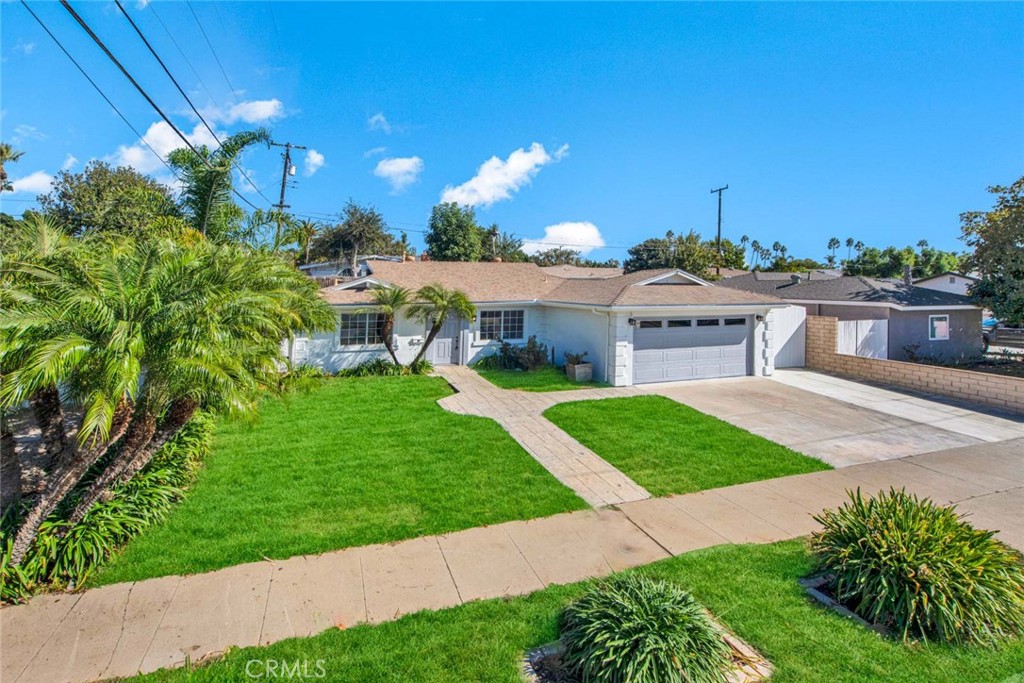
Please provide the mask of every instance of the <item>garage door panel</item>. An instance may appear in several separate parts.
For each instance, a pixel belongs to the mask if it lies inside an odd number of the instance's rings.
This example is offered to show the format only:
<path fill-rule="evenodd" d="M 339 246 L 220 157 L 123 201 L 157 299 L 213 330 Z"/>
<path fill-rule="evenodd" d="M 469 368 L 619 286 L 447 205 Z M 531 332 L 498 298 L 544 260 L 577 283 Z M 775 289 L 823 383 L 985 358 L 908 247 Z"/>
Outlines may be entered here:
<path fill-rule="evenodd" d="M 694 318 L 690 327 L 637 327 L 634 331 L 634 384 L 747 375 L 748 342 L 750 325 L 707 325 L 698 327 Z"/>

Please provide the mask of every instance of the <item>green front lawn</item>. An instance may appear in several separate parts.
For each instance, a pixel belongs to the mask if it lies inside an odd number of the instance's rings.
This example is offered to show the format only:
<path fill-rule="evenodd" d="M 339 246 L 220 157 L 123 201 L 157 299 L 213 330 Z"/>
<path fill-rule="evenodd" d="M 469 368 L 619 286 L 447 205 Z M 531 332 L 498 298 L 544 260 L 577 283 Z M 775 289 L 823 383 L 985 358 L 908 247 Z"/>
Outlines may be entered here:
<path fill-rule="evenodd" d="M 478 373 L 493 384 L 501 388 L 527 391 L 540 392 L 571 390 L 609 386 L 605 383 L 594 381 L 583 383 L 577 383 L 569 380 L 561 368 L 549 366 L 533 371 L 489 369 L 477 369 Z"/>
<path fill-rule="evenodd" d="M 97 585 L 171 574 L 199 572 L 242 563 L 396 540 L 518 519 L 528 519 L 586 507 L 585 503 L 542 468 L 495 421 L 449 413 L 435 403 L 452 392 L 443 379 L 429 377 L 371 377 L 328 380 L 310 392 L 266 402 L 255 425 L 229 421 L 219 426 L 212 453 L 191 492 L 164 522 L 139 536 L 94 579 Z"/>
<path fill-rule="evenodd" d="M 656 496 L 685 493 L 790 475 L 829 469 L 828 465 L 660 395 L 561 403 L 544 412 L 547 418 Z"/>
<path fill-rule="evenodd" d="M 1013 681 L 1024 668 L 1024 643 L 1017 642 L 998 650 L 959 649 L 930 645 L 905 646 L 885 639 L 818 605 L 808 598 L 795 581 L 812 570 L 813 561 L 801 540 L 768 545 L 722 546 L 671 558 L 638 570 L 676 583 L 688 589 L 722 621 L 771 660 L 776 668 L 772 683 L 858 683 L 883 680 L 892 683 L 957 683 L 961 681 Z M 320 659 L 326 675 L 322 680 L 353 683 L 478 681 L 518 683 L 523 651 L 557 638 L 557 612 L 589 584 L 549 588 L 525 597 L 477 602 L 437 612 L 422 612 L 380 625 L 328 631 L 313 638 L 287 640 L 265 648 L 247 648 L 229 653 L 224 660 L 192 671 L 171 670 L 131 679 L 138 682 L 177 681 L 226 683 L 245 680 L 248 661 L 309 662 L 310 671 Z"/>

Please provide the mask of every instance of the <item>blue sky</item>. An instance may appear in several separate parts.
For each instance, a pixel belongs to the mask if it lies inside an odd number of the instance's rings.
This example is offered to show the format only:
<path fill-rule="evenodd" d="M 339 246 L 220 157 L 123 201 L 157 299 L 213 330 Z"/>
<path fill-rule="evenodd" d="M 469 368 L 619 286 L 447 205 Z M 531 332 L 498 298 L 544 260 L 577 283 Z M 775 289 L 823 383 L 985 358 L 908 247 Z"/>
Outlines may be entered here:
<path fill-rule="evenodd" d="M 708 190 L 726 184 L 723 235 L 786 243 L 792 255 L 822 258 L 830 235 L 881 246 L 914 244 L 922 238 L 941 248 L 958 249 L 958 212 L 990 206 L 986 185 L 1011 182 L 1024 171 L 1024 8 L 1023 4 L 446 4 L 363 4 L 270 2 L 193 2 L 196 15 L 213 42 L 225 77 L 184 2 L 121 0 L 218 133 L 268 124 L 276 139 L 306 145 L 318 154 L 298 158 L 297 187 L 287 197 L 296 213 L 318 216 L 338 212 L 348 197 L 378 206 L 393 227 L 418 244 L 431 207 L 443 197 L 476 204 L 479 219 L 542 245 L 606 244 L 589 252 L 594 258 L 623 257 L 627 246 L 670 229 L 714 233 L 717 203 Z M 161 178 L 168 174 L 18 3 L 0 4 L 1 136 L 26 154 L 10 171 L 21 191 L 2 202 L 4 211 L 19 214 L 47 178 L 65 166 L 78 170 L 91 158 L 128 162 Z M 172 134 L 59 5 L 36 0 L 29 3 L 133 124 L 159 149 L 175 146 Z M 112 2 L 79 2 L 74 6 L 182 129 L 204 142 L 203 129 Z M 266 196 L 276 200 L 281 165 L 278 149 L 248 152 L 243 163 Z M 251 190 L 245 195 L 260 206 L 268 202 Z M 185 51 L 187 61 L 158 19 Z"/>

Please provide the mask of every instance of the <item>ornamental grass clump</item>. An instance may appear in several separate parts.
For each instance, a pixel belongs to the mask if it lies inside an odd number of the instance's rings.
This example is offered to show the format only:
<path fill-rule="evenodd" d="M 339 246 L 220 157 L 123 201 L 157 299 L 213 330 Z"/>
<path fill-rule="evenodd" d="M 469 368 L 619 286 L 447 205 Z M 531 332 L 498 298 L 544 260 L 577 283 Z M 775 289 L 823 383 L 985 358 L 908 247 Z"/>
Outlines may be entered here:
<path fill-rule="evenodd" d="M 814 535 L 812 543 L 822 568 L 830 577 L 830 587 L 834 598 L 870 622 L 882 625 L 904 641 L 917 639 L 958 644 L 991 644 L 1024 633 L 1024 568 L 1020 554 L 994 538 L 992 532 L 973 528 L 950 506 L 941 506 L 894 488 L 866 500 L 858 490 L 850 495 L 850 502 L 815 518 L 825 528 Z"/>
<path fill-rule="evenodd" d="M 689 593 L 665 582 L 653 580 L 637 574 L 629 574 L 597 586 L 567 607 L 561 617 L 561 639 L 565 649 L 562 662 L 582 681 L 589 683 L 723 683 L 732 665 L 731 649 L 705 610 Z"/>

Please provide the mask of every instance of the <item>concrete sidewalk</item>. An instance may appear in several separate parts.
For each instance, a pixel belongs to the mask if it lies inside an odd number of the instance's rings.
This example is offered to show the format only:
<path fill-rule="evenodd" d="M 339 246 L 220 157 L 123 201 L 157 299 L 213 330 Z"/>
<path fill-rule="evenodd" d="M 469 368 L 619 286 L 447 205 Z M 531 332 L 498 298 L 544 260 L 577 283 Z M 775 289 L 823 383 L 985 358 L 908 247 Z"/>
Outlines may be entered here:
<path fill-rule="evenodd" d="M 1024 550 L 1024 438 L 735 486 L 692 494 L 631 502 L 614 509 L 590 510 L 406 541 L 237 566 L 200 575 L 167 577 L 98 588 L 81 593 L 38 596 L 25 605 L 0 608 L 0 679 L 5 683 L 77 683 L 192 663 L 232 646 L 263 645 L 294 636 L 309 636 L 328 628 L 386 621 L 422 609 L 439 609 L 478 599 L 529 593 L 552 584 L 570 583 L 721 543 L 771 542 L 804 535 L 817 528 L 811 515 L 844 501 L 847 489 L 859 487 L 869 494 L 895 485 L 942 502 L 957 502 L 977 526 L 1000 530 L 1001 539 Z"/>

